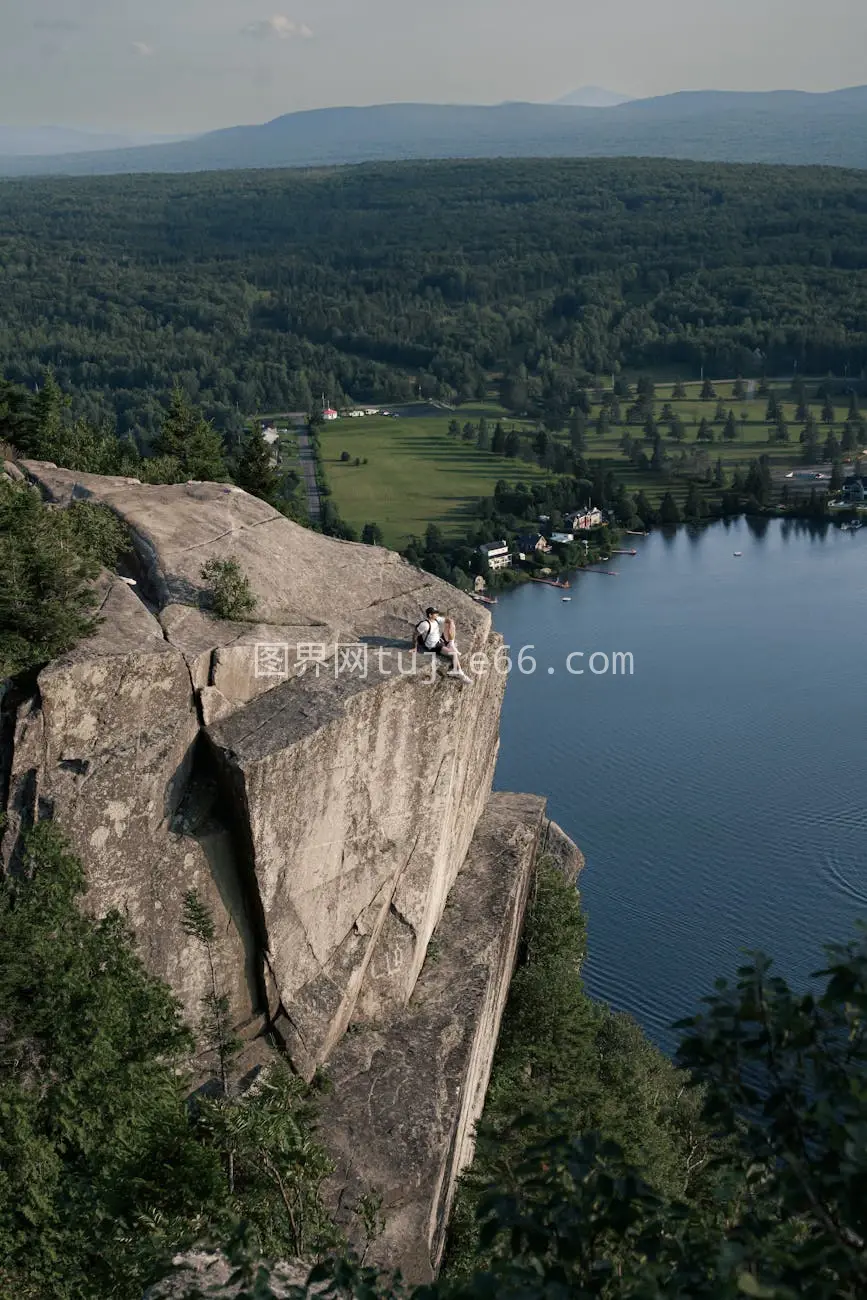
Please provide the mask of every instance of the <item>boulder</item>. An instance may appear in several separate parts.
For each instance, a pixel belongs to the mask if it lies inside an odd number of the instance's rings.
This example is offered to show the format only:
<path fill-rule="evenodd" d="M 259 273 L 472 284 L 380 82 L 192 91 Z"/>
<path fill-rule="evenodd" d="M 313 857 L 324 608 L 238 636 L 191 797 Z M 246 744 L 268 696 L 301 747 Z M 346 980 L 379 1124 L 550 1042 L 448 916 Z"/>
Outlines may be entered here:
<path fill-rule="evenodd" d="M 575 882 L 585 866 L 585 857 L 580 849 L 555 821 L 546 821 L 542 842 L 541 852 L 568 880 Z"/>
<path fill-rule="evenodd" d="M 225 1256 L 209 1251 L 192 1251 L 174 1257 L 174 1273 L 145 1292 L 144 1300 L 189 1300 L 193 1297 L 208 1297 L 212 1300 L 233 1300 L 242 1295 L 249 1297 L 250 1293 L 243 1283 L 231 1281 L 236 1269 Z M 303 1294 L 312 1265 L 295 1262 L 275 1264 L 270 1270 L 269 1293 L 276 1300 L 285 1300 Z M 315 1296 L 325 1289 L 314 1285 L 307 1294 Z M 329 1290 L 331 1296 L 343 1294 Z"/>

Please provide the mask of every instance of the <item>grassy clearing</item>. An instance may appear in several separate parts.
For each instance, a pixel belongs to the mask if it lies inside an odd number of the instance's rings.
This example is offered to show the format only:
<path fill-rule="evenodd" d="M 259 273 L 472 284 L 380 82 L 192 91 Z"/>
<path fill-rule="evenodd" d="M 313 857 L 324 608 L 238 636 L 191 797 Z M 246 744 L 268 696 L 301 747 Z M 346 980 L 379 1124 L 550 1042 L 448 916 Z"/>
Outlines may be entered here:
<path fill-rule="evenodd" d="M 411 534 L 422 535 L 431 521 L 453 534 L 465 531 L 472 521 L 475 502 L 479 497 L 492 495 L 497 480 L 528 482 L 546 476 L 535 464 L 508 460 L 449 437 L 446 429 L 453 414 L 461 423 L 478 420 L 480 414 L 497 419 L 494 406 L 462 407 L 458 412 L 418 417 L 346 419 L 323 427 L 320 431 L 323 465 L 340 516 L 360 530 L 366 522 L 378 522 L 387 546 L 402 547 Z M 341 463 L 342 452 L 349 452 L 350 463 Z M 354 465 L 354 459 L 367 459 L 368 464 Z"/>
<path fill-rule="evenodd" d="M 449 419 L 476 423 L 483 414 L 492 428 L 497 419 L 531 434 L 533 427 L 528 421 L 515 421 L 493 401 L 468 404 L 452 412 L 419 408 L 424 414 L 339 421 L 320 432 L 326 471 L 340 515 L 359 529 L 369 520 L 379 523 L 388 546 L 402 546 L 409 534 L 422 534 L 430 521 L 453 533 L 463 531 L 471 520 L 475 499 L 491 494 L 496 480 L 530 481 L 545 475 L 534 463 L 504 459 L 447 436 Z M 693 474 L 720 460 L 728 480 L 737 468 L 746 471 L 752 461 L 765 454 L 778 473 L 800 464 L 802 423 L 795 420 L 796 405 L 788 382 L 772 382 L 769 386 L 782 404 L 790 435 L 789 444 L 769 443 L 770 426 L 766 422 L 768 395 L 735 400 L 732 380 L 713 383 L 717 397 L 736 416 L 737 438 L 725 440 L 722 423 L 714 423 L 717 400 L 701 400 L 699 382 L 686 383 L 686 397 L 673 400 L 673 378 L 657 379 L 655 411 L 671 467 L 667 472 L 641 471 L 628 462 L 619 447 L 624 431 L 640 441 L 643 428 L 626 424 L 628 400 L 621 400 L 622 421 L 601 438 L 595 431 L 597 406 L 588 420 L 585 459 L 608 470 L 633 493 L 644 490 L 656 505 L 667 490 L 682 504 L 688 492 L 687 477 L 672 474 L 673 464 L 686 452 Z M 660 419 L 666 401 L 685 426 L 685 441 L 676 444 Z M 818 427 L 820 447 L 830 429 L 822 421 L 822 402 L 814 399 L 808 405 Z M 839 440 L 843 435 L 848 402 L 837 398 L 833 431 Z M 712 425 L 714 442 L 697 442 L 696 436 L 703 417 Z M 350 454 L 350 464 L 339 462 L 343 450 Z M 367 457 L 368 465 L 354 466 L 354 459 Z M 810 380 L 807 389 L 814 393 L 818 382 Z M 556 436 L 565 441 L 566 431 Z"/>

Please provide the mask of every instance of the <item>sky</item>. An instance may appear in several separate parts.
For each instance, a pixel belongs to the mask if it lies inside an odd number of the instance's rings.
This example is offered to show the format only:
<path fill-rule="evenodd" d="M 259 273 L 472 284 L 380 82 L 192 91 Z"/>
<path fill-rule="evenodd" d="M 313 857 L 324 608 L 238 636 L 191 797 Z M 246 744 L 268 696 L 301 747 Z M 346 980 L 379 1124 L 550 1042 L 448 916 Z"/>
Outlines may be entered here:
<path fill-rule="evenodd" d="M 123 131 L 182 133 L 269 119 L 294 110 L 334 105 L 413 101 L 495 103 L 505 100 L 550 100 L 589 83 L 637 97 L 681 89 L 826 89 L 867 83 L 867 3 L 863 0 L 502 0 L 0 0 L 0 123 L 13 126 L 60 125 Z"/>

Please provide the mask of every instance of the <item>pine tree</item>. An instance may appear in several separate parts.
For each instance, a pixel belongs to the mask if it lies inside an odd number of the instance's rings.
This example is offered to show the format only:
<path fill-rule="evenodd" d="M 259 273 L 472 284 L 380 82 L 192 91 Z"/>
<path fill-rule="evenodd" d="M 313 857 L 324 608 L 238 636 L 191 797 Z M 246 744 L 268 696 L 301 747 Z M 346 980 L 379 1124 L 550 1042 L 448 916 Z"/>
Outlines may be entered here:
<path fill-rule="evenodd" d="M 177 386 L 173 392 L 170 408 L 153 448 L 157 455 L 168 457 L 177 462 L 179 480 L 223 482 L 228 478 L 221 436 L 191 403 L 182 390 Z"/>
<path fill-rule="evenodd" d="M 96 600 L 91 583 L 105 557 L 100 546 L 88 545 L 77 529 L 78 520 L 88 519 L 98 507 L 84 501 L 64 510 L 47 511 L 35 491 L 0 479 L 0 679 L 45 662 L 70 649 L 79 640 L 94 631 L 97 624 L 94 615 Z"/>
<path fill-rule="evenodd" d="M 693 481 L 689 486 L 684 508 L 684 518 L 688 521 L 697 521 L 701 516 L 701 507 L 703 502 L 696 485 Z"/>
<path fill-rule="evenodd" d="M 664 525 L 669 526 L 675 525 L 681 522 L 681 513 L 676 501 L 670 492 L 666 492 L 664 495 L 660 504 L 659 515 L 660 522 Z"/>
<path fill-rule="evenodd" d="M 654 443 L 654 447 L 649 468 L 656 472 L 661 472 L 665 468 L 666 460 L 666 455 L 664 445 L 661 438 L 657 433 Z"/>
<path fill-rule="evenodd" d="M 586 449 L 586 417 L 582 411 L 576 409 L 569 421 L 569 429 L 570 445 L 573 452 L 580 456 Z"/>
<path fill-rule="evenodd" d="M 502 423 L 498 421 L 495 427 L 491 445 L 491 450 L 494 454 L 503 455 L 505 451 L 506 442 L 506 438 Z"/>
<path fill-rule="evenodd" d="M 728 441 L 734 441 L 737 437 L 737 424 L 734 411 L 730 409 L 726 418 L 724 429 L 724 438 Z"/>
<path fill-rule="evenodd" d="M 272 464 L 272 454 L 260 428 L 256 426 L 246 438 L 235 476 L 236 483 L 246 491 L 266 501 L 273 503 L 278 487 L 278 476 Z"/>
<path fill-rule="evenodd" d="M 364 525 L 361 536 L 361 542 L 366 545 L 375 546 L 383 546 L 383 536 L 381 528 L 374 522 L 369 522 Z"/>
<path fill-rule="evenodd" d="M 28 451 L 28 439 L 34 424 L 30 394 L 24 389 L 0 378 L 0 441 L 9 442 L 23 452 Z"/>

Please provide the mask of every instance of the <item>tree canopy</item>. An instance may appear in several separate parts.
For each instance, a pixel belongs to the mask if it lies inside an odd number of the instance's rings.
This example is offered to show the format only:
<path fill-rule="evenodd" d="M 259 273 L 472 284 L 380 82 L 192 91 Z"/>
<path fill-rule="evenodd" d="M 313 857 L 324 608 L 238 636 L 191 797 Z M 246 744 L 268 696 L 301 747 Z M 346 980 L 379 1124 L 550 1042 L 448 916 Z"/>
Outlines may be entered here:
<path fill-rule="evenodd" d="M 319 399 L 398 402 L 416 395 L 464 400 L 483 395 L 486 374 L 501 372 L 504 401 L 514 411 L 543 401 L 544 418 L 563 422 L 589 375 L 667 366 L 713 378 L 792 372 L 859 376 L 867 362 L 867 337 L 862 308 L 867 280 L 867 174 L 832 169 L 769 167 L 626 159 L 536 160 L 371 164 L 342 170 L 13 181 L 0 183 L 0 373 L 33 387 L 51 363 L 63 392 L 76 393 L 74 414 L 153 440 L 175 384 L 222 430 L 236 436 L 256 411 L 312 411 Z"/>

